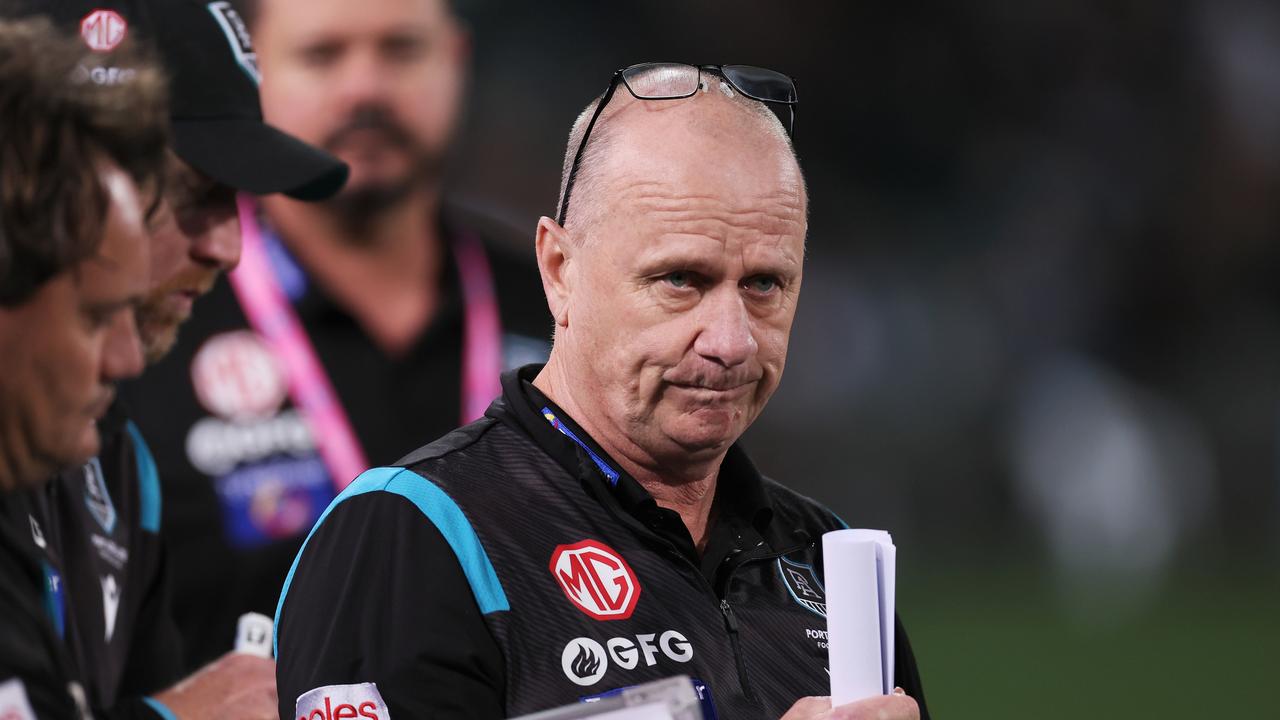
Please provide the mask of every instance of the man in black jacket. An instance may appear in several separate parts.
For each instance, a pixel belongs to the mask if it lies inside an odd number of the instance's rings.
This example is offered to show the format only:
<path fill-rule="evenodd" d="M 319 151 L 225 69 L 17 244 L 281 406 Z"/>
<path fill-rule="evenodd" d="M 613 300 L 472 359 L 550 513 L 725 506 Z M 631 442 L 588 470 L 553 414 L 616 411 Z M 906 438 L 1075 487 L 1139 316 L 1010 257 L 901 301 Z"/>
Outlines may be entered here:
<path fill-rule="evenodd" d="M 118 402 L 97 425 L 101 449 L 86 464 L 84 456 L 67 461 L 50 483 L 5 500 L 6 519 L 61 591 L 47 611 L 96 717 L 192 718 L 209 717 L 267 718 L 275 716 L 274 669 L 269 659 L 230 653 L 184 681 L 184 659 L 167 589 L 168 566 L 162 547 L 160 482 L 149 448 Z M 47 15 L 76 35 L 86 51 L 98 53 L 131 43 L 159 51 L 169 88 L 167 123 L 172 137 L 163 192 L 149 222 L 150 285 L 136 304 L 138 336 L 147 360 L 153 363 L 166 353 L 194 303 L 240 256 L 240 235 L 235 192 L 282 192 L 307 199 L 326 197 L 340 188 L 347 170 L 338 160 L 263 123 L 251 71 L 253 54 L 239 18 L 227 3 L 190 0 L 64 0 L 54 3 L 41 1 L 10 12 Z M 130 68 L 109 65 L 87 72 L 89 82 L 126 87 L 137 80 Z M 230 650 L 232 635 L 223 637 L 223 651 Z"/>
<path fill-rule="evenodd" d="M 736 441 L 762 410 L 781 377 L 802 275 L 808 195 L 787 132 L 770 108 L 790 114 L 796 96 L 790 79 L 762 68 L 641 65 L 616 73 L 608 91 L 579 118 L 570 137 L 558 220 L 541 218 L 536 255 L 556 330 L 550 361 L 505 376 L 503 394 L 483 419 L 413 453 L 395 466 L 367 471 L 334 501 L 313 530 L 287 579 L 277 612 L 278 680 L 282 718 L 506 717 L 594 697 L 676 673 L 693 676 L 709 718 L 914 718 L 926 716 L 918 671 L 904 633 L 899 627 L 895 679 L 905 692 L 832 708 L 824 696 L 828 683 L 820 536 L 844 525 L 827 509 L 760 475 Z"/>
<path fill-rule="evenodd" d="M 96 54 L 55 32 L 46 21 L 6 22 L 0 18 L 0 107 L 5 108 L 0 138 L 0 370 L 0 717 L 27 720 L 34 718 L 78 718 L 88 713 L 85 688 L 64 640 L 66 597 L 62 574 L 47 561 L 45 551 L 54 540 L 26 510 L 23 496 L 42 491 L 57 468 L 86 462 L 102 445 L 95 421 L 109 410 L 116 382 L 141 372 L 143 360 L 134 311 L 147 287 L 149 259 L 145 211 L 159 183 L 166 141 L 163 83 L 157 69 L 121 52 Z M 123 85 L 93 82 L 110 69 L 129 74 L 132 81 Z"/>

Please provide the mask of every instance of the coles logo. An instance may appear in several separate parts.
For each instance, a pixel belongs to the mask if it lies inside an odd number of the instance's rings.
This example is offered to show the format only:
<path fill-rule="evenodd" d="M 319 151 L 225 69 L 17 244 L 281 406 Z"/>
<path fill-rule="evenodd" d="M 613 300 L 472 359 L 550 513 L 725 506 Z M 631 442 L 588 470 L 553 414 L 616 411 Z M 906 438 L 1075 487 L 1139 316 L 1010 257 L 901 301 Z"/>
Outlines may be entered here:
<path fill-rule="evenodd" d="M 634 572 L 620 555 L 606 545 L 594 540 L 584 540 L 574 544 L 557 546 L 550 561 L 550 570 L 568 599 L 587 615 L 597 620 L 621 620 L 629 618 L 635 609 L 641 590 Z"/>
<path fill-rule="evenodd" d="M 250 330 L 238 330 L 213 336 L 202 345 L 193 359 L 190 370 L 197 398 L 204 407 L 217 416 L 236 421 L 250 420 L 271 416 L 282 406 L 287 394 L 286 379 L 275 358 L 261 339 Z"/>
<path fill-rule="evenodd" d="M 299 720 L 389 720 L 390 715 L 386 705 L 374 683 L 325 686 L 314 689 L 298 697 L 295 709 L 295 714 Z"/>
<path fill-rule="evenodd" d="M 641 666 L 654 667 L 661 656 L 676 662 L 686 663 L 692 660 L 694 652 L 691 644 L 683 634 L 673 629 L 660 633 L 643 633 L 632 636 L 608 638 L 603 645 L 596 640 L 586 637 L 573 638 L 563 649 L 561 657 L 561 667 L 567 678 L 579 686 L 591 686 L 602 679 L 611 663 L 621 670 L 633 670 Z"/>
<path fill-rule="evenodd" d="M 97 52 L 108 52 L 116 48 L 125 38 L 127 31 L 127 24 L 123 17 L 113 10 L 105 9 L 96 9 L 82 19 L 80 25 L 80 35 L 89 48 Z"/>

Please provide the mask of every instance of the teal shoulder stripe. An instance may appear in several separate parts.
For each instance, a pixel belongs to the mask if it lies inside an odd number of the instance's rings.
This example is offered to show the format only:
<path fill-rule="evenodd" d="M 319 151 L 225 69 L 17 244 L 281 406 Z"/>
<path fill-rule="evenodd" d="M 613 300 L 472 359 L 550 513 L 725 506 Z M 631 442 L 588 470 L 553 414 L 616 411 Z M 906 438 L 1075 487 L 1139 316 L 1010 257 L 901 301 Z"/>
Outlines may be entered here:
<path fill-rule="evenodd" d="M 137 464 L 140 498 L 140 525 L 143 530 L 155 533 L 159 532 L 161 520 L 161 489 L 157 468 L 153 457 L 137 426 L 131 420 L 126 422 L 126 427 L 133 444 Z"/>
<path fill-rule="evenodd" d="M 352 497 L 371 492 L 388 492 L 402 496 L 414 504 L 439 530 L 457 557 L 482 614 L 509 610 L 509 604 L 497 575 L 473 527 L 453 499 L 433 482 L 407 469 L 390 467 L 378 467 L 364 472 L 330 503 L 307 536 L 286 577 L 275 613 L 276 632 L 273 641 L 273 651 L 278 657 L 278 629 L 283 606 L 300 559 L 316 530 L 339 504 Z"/>
<path fill-rule="evenodd" d="M 173 713 L 167 706 L 154 698 L 150 697 L 144 697 L 143 702 L 149 706 L 162 720 L 178 720 Z"/>

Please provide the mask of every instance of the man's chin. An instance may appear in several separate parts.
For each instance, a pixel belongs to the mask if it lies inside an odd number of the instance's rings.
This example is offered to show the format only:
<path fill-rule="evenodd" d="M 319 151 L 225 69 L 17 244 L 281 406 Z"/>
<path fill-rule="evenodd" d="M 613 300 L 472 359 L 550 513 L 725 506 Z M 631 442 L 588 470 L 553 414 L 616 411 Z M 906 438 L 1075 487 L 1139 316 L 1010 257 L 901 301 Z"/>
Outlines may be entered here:
<path fill-rule="evenodd" d="M 346 188 L 338 195 L 327 203 L 335 211 L 346 224 L 358 226 L 372 218 L 398 205 L 410 196 L 414 186 L 411 179 L 406 178 L 395 181 L 384 180 L 363 182 Z"/>
<path fill-rule="evenodd" d="M 61 452 L 55 454 L 57 463 L 60 468 L 73 468 L 82 466 L 101 451 L 101 442 L 96 420 L 89 419 L 72 435 L 75 439 L 73 446 L 64 448 Z"/>
<path fill-rule="evenodd" d="M 172 349 L 176 342 L 180 323 L 146 325 L 141 330 L 145 358 L 148 365 L 154 364 L 165 357 Z"/>
<path fill-rule="evenodd" d="M 693 459 L 706 455 L 715 455 L 723 452 L 740 437 L 745 428 L 741 428 L 733 411 L 712 411 L 703 410 L 683 415 L 673 421 L 665 434 L 687 454 Z"/>

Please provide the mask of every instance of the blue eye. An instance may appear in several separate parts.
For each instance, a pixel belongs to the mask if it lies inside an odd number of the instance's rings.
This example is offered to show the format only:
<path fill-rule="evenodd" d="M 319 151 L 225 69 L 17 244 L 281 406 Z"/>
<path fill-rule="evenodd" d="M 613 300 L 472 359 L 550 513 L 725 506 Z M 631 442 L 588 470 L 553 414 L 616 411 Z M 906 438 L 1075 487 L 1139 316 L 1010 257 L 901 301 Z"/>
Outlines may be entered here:
<path fill-rule="evenodd" d="M 779 287 L 779 283 L 775 278 L 767 276 L 755 276 L 748 279 L 745 284 L 751 290 L 761 293 L 768 293 Z"/>
<path fill-rule="evenodd" d="M 679 288 L 684 288 L 690 286 L 693 279 L 692 274 L 686 271 L 675 271 L 664 276 L 664 280 L 674 287 Z"/>

